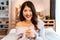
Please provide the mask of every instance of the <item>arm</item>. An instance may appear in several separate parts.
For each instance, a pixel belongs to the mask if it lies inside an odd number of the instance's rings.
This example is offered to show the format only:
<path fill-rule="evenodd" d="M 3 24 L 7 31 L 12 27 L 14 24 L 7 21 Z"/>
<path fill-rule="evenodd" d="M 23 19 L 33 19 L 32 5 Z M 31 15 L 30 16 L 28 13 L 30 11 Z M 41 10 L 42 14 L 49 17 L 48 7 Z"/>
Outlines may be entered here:
<path fill-rule="evenodd" d="M 40 35 L 44 40 L 45 38 L 45 31 L 44 27 L 41 27 L 40 31 Z"/>
<path fill-rule="evenodd" d="M 16 38 L 19 39 L 23 37 L 23 31 L 22 33 L 23 30 L 20 25 L 21 23 L 20 22 L 16 24 Z"/>
<path fill-rule="evenodd" d="M 16 36 L 17 40 L 19 39 L 20 40 L 24 39 L 24 32 L 23 28 L 20 28 L 16 27 Z"/>
<path fill-rule="evenodd" d="M 45 33 L 44 22 L 43 21 L 39 19 L 38 22 L 38 27 L 40 30 L 40 37 L 44 39 L 43 40 L 45 39 Z"/>

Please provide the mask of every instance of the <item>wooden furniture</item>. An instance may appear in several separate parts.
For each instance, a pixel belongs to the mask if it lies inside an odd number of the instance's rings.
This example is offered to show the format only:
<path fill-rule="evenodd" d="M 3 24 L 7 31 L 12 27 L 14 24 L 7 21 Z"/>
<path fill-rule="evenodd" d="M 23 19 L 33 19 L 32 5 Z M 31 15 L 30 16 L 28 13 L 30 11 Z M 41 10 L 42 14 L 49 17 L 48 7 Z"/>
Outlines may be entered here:
<path fill-rule="evenodd" d="M 7 35 L 7 30 L 9 29 L 0 29 L 0 35 Z"/>
<path fill-rule="evenodd" d="M 43 20 L 45 24 L 44 26 L 46 27 L 44 28 L 51 27 L 55 30 L 56 28 L 55 24 L 55 20 Z"/>

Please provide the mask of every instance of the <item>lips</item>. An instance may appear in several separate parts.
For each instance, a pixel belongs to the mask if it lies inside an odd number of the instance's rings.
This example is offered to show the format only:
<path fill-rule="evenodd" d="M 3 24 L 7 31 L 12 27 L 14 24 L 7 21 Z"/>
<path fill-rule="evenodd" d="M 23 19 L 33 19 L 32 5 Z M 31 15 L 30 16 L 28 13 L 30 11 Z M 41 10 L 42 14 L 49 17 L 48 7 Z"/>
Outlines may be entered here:
<path fill-rule="evenodd" d="M 27 19 L 28 18 L 32 17 L 32 15 L 26 15 Z"/>

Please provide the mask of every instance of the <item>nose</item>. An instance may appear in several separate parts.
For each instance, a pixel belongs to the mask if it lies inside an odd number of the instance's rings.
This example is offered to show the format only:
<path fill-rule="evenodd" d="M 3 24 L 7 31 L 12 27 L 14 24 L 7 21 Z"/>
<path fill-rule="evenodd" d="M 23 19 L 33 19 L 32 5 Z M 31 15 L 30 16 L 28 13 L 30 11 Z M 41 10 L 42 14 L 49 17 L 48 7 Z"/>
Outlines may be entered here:
<path fill-rule="evenodd" d="M 27 12 L 28 16 L 30 13 L 28 10 Z"/>

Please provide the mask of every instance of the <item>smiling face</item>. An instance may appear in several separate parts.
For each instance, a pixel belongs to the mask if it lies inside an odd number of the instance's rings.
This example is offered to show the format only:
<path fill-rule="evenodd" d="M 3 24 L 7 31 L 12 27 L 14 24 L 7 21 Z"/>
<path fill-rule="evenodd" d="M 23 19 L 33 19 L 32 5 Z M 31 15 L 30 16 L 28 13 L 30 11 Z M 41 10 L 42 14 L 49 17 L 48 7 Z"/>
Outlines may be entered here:
<path fill-rule="evenodd" d="M 26 20 L 30 21 L 32 18 L 32 13 L 31 8 L 30 8 L 27 6 L 26 5 L 23 11 L 23 15 Z"/>

